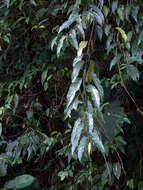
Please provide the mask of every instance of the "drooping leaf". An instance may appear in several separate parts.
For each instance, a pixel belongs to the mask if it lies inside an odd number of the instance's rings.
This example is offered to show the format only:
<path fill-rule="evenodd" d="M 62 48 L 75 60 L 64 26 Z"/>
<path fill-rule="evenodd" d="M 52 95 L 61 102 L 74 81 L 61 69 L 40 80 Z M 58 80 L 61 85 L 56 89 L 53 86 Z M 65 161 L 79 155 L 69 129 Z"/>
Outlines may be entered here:
<path fill-rule="evenodd" d="M 105 153 L 104 145 L 103 144 L 101 139 L 98 134 L 96 130 L 94 130 L 91 135 L 93 141 L 99 150 L 103 153 Z"/>
<path fill-rule="evenodd" d="M 93 108 L 92 104 L 90 100 L 88 100 L 87 103 L 87 107 L 88 113 L 93 114 Z"/>
<path fill-rule="evenodd" d="M 92 133 L 94 128 L 94 122 L 93 117 L 91 113 L 88 112 L 86 113 L 87 117 L 87 122 L 89 133 Z"/>
<path fill-rule="evenodd" d="M 81 119 L 79 117 L 75 122 L 71 137 L 72 151 L 72 156 L 74 153 L 76 148 L 77 148 L 81 134 L 82 130 L 84 125 Z"/>
<path fill-rule="evenodd" d="M 53 50 L 54 45 L 58 44 L 57 43 L 57 36 L 55 37 L 54 38 L 51 43 L 51 50 Z"/>
<path fill-rule="evenodd" d="M 47 69 L 43 71 L 41 77 L 41 81 L 42 85 L 43 85 L 47 77 L 48 70 Z"/>
<path fill-rule="evenodd" d="M 72 81 L 73 82 L 75 82 L 76 78 L 78 77 L 79 73 L 82 68 L 84 64 L 84 63 L 83 59 L 82 61 L 77 62 L 73 69 L 72 76 L 71 75 Z"/>
<path fill-rule="evenodd" d="M 102 9 L 104 2 L 104 0 L 99 0 L 100 4 L 100 9 Z"/>
<path fill-rule="evenodd" d="M 114 162 L 113 168 L 113 172 L 116 178 L 119 179 L 121 174 L 121 164 L 120 166 L 119 162 L 115 163 Z"/>
<path fill-rule="evenodd" d="M 139 72 L 137 68 L 133 65 L 127 65 L 127 72 L 129 76 L 130 76 L 132 80 L 138 80 L 139 78 Z"/>
<path fill-rule="evenodd" d="M 119 6 L 117 10 L 117 12 L 119 16 L 120 20 L 124 21 L 124 6 Z"/>
<path fill-rule="evenodd" d="M 91 152 L 91 142 L 89 142 L 88 145 L 88 156 L 90 156 Z"/>
<path fill-rule="evenodd" d="M 65 119 L 70 116 L 72 110 L 76 110 L 79 104 L 82 103 L 78 98 L 78 95 L 75 99 L 75 101 L 74 99 L 70 106 L 67 107 L 64 112 L 65 114 Z"/>
<path fill-rule="evenodd" d="M 36 178 L 30 175 L 24 174 L 26 175 L 22 175 L 17 177 L 12 180 L 11 180 L 3 187 L 6 189 L 14 189 L 16 190 L 25 188 L 33 184 L 34 182 L 35 180 L 36 182 Z"/>
<path fill-rule="evenodd" d="M 135 21 L 138 22 L 137 17 L 137 15 L 139 11 L 140 7 L 138 6 L 136 6 L 132 8 L 132 14 L 131 14 Z"/>
<path fill-rule="evenodd" d="M 14 104 L 15 108 L 17 108 L 19 101 L 19 97 L 16 93 L 14 96 Z"/>
<path fill-rule="evenodd" d="M 63 30 L 68 28 L 76 19 L 76 14 L 75 16 L 72 12 L 71 15 L 69 17 L 68 21 L 65 21 L 60 27 L 58 33 L 62 32 Z"/>
<path fill-rule="evenodd" d="M 74 60 L 73 61 L 73 68 L 76 64 L 76 63 L 82 60 L 82 56 L 76 56 Z"/>
<path fill-rule="evenodd" d="M 83 136 L 80 141 L 79 143 L 78 150 L 78 157 L 79 161 L 81 161 L 83 154 L 87 145 L 87 137 Z"/>
<path fill-rule="evenodd" d="M 82 56 L 83 49 L 87 46 L 88 41 L 81 41 L 78 48 L 77 55 L 78 56 Z"/>
<path fill-rule="evenodd" d="M 95 72 L 94 71 L 94 68 L 95 64 L 93 60 L 90 60 L 89 68 L 88 68 L 85 79 L 85 82 L 90 83 L 92 79 L 91 77 L 91 73 Z"/>
<path fill-rule="evenodd" d="M 76 36 L 76 33 L 74 29 L 73 28 L 69 35 L 70 39 L 70 42 L 75 49 L 78 50 L 78 44 Z"/>
<path fill-rule="evenodd" d="M 104 21 L 104 16 L 100 9 L 96 6 L 92 4 L 91 7 L 93 11 L 92 12 L 95 18 L 95 19 L 99 25 L 102 25 Z"/>
<path fill-rule="evenodd" d="M 97 34 L 99 39 L 102 40 L 103 32 L 102 27 L 98 25 L 96 27 Z"/>
<path fill-rule="evenodd" d="M 79 89 L 81 85 L 82 81 L 82 79 L 81 78 L 77 78 L 74 83 L 72 83 L 67 94 L 67 107 L 70 105 L 74 98 L 76 93 Z"/>
<path fill-rule="evenodd" d="M 111 26 L 110 24 L 106 24 L 104 30 L 105 30 L 105 34 L 108 36 L 110 32 Z"/>
<path fill-rule="evenodd" d="M 114 0 L 116 1 L 113 1 L 111 7 L 112 5 L 112 13 L 113 13 L 117 10 L 118 6 L 118 0 Z"/>
<path fill-rule="evenodd" d="M 121 54 L 119 54 L 113 58 L 110 64 L 110 72 L 112 68 L 112 67 L 116 65 L 120 60 L 121 58 Z"/>
<path fill-rule="evenodd" d="M 7 174 L 7 165 L 8 165 L 3 157 L 0 157 L 0 176 L 3 177 L 1 176 L 6 176 Z"/>
<path fill-rule="evenodd" d="M 85 33 L 83 28 L 81 24 L 79 24 L 76 26 L 80 33 L 83 39 L 85 39 Z"/>
<path fill-rule="evenodd" d="M 100 96 L 98 91 L 95 86 L 91 85 L 89 85 L 87 86 L 87 90 L 90 94 L 91 92 L 91 96 L 94 103 L 95 107 L 99 107 L 100 105 Z"/>
<path fill-rule="evenodd" d="M 125 32 L 122 28 L 118 27 L 115 28 L 120 32 L 120 33 L 125 43 L 127 40 L 127 36 Z"/>
<path fill-rule="evenodd" d="M 57 48 L 57 56 L 59 57 L 61 49 L 63 46 L 64 41 L 66 38 L 65 34 L 64 36 L 62 36 L 58 43 Z"/>
<path fill-rule="evenodd" d="M 100 95 L 101 99 L 103 99 L 104 93 L 103 88 L 100 83 L 100 81 L 97 77 L 95 73 L 91 73 L 92 81 L 93 79 L 94 83 L 98 90 Z"/>
<path fill-rule="evenodd" d="M 0 138 L 2 134 L 2 123 L 0 121 Z"/>

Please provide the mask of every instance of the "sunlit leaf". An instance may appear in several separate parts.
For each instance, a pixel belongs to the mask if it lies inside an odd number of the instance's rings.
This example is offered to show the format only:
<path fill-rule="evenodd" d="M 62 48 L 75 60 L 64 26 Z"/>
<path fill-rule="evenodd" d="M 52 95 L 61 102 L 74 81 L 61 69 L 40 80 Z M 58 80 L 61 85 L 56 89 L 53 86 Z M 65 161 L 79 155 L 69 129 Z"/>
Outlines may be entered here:
<path fill-rule="evenodd" d="M 66 38 L 66 36 L 62 36 L 58 43 L 57 48 L 57 56 L 59 57 L 61 49 L 62 49 L 64 41 Z"/>
<path fill-rule="evenodd" d="M 57 43 L 57 36 L 52 40 L 51 45 L 51 50 L 53 50 L 54 45 L 58 44 Z"/>
<path fill-rule="evenodd" d="M 92 133 L 94 128 L 94 122 L 92 114 L 87 112 L 86 114 L 87 116 L 87 122 L 89 133 Z"/>
<path fill-rule="evenodd" d="M 78 157 L 79 161 L 81 161 L 83 154 L 87 145 L 87 137 L 83 136 L 80 141 L 79 143 L 78 150 Z"/>
<path fill-rule="evenodd" d="M 78 50 L 78 44 L 76 36 L 76 33 L 74 29 L 70 32 L 69 36 L 70 38 L 70 42 L 75 49 Z"/>
<path fill-rule="evenodd" d="M 76 148 L 77 148 L 81 134 L 81 133 L 83 129 L 84 124 L 83 123 L 81 119 L 80 118 L 75 121 L 72 133 L 71 137 L 72 151 L 72 156 L 74 153 Z"/>
<path fill-rule="evenodd" d="M 79 73 L 83 66 L 84 62 L 85 61 L 81 61 L 77 62 L 73 69 L 72 76 L 71 75 L 72 81 L 73 82 L 75 82 L 76 78 L 78 77 Z"/>
<path fill-rule="evenodd" d="M 137 68 L 133 65 L 127 65 L 127 72 L 129 76 L 130 76 L 132 80 L 138 80 L 139 78 L 139 72 Z"/>
<path fill-rule="evenodd" d="M 99 150 L 103 153 L 105 153 L 105 150 L 101 139 L 98 134 L 96 130 L 94 130 L 91 135 L 93 141 Z"/>
<path fill-rule="evenodd" d="M 102 85 L 100 84 L 100 80 L 98 78 L 95 73 L 91 73 L 92 81 L 93 79 L 94 83 L 96 86 L 99 92 L 101 99 L 103 99 L 104 93 Z"/>
<path fill-rule="evenodd" d="M 79 24 L 76 26 L 80 33 L 83 39 L 85 39 L 85 33 L 83 28 L 81 24 Z"/>
<path fill-rule="evenodd" d="M 100 96 L 98 91 L 95 86 L 92 85 L 88 85 L 87 87 L 87 91 L 91 93 L 91 96 L 94 103 L 95 107 L 99 107 L 100 105 Z"/>
<path fill-rule="evenodd" d="M 74 98 L 76 93 L 79 89 L 81 85 L 82 81 L 82 79 L 81 78 L 77 78 L 74 83 L 72 83 L 67 94 L 67 107 L 70 105 Z"/>
<path fill-rule="evenodd" d="M 91 153 L 91 142 L 89 142 L 88 145 L 88 154 L 90 157 Z"/>
<path fill-rule="evenodd" d="M 78 48 L 77 55 L 78 56 L 82 56 L 83 49 L 87 46 L 88 41 L 81 41 Z"/>
<path fill-rule="evenodd" d="M 118 27 L 115 28 L 120 32 L 120 33 L 125 43 L 127 40 L 127 36 L 125 32 L 122 28 Z"/>

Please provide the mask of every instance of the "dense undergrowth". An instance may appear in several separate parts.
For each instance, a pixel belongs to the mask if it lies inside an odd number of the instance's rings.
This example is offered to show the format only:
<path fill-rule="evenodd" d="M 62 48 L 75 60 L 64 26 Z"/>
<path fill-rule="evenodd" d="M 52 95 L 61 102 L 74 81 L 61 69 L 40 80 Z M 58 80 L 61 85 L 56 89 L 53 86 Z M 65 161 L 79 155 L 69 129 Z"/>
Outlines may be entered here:
<path fill-rule="evenodd" d="M 14 189 L 69 190 L 83 189 L 88 190 L 113 190 L 143 189 L 143 153 L 142 128 L 143 114 L 142 109 L 143 105 L 142 90 L 143 75 L 142 71 L 143 41 L 143 5 L 142 1 L 129 0 L 125 1 L 117 0 L 113 1 L 93 0 L 57 1 L 39 0 L 2 0 L 0 4 L 0 124 L 0 188 L 4 190 Z"/>

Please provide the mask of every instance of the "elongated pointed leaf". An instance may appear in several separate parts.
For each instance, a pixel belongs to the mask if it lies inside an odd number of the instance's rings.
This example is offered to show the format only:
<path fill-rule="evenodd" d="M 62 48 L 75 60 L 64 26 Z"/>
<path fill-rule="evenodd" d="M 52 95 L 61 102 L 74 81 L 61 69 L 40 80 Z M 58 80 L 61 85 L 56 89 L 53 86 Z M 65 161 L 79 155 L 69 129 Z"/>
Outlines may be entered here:
<path fill-rule="evenodd" d="M 81 61 L 77 62 L 73 69 L 72 76 L 71 75 L 72 81 L 73 82 L 75 82 L 76 78 L 78 77 L 79 73 L 83 66 L 84 62 L 85 61 Z"/>
<path fill-rule="evenodd" d="M 79 161 L 81 161 L 83 154 L 87 145 L 87 137 L 83 136 L 80 141 L 78 148 L 78 157 Z"/>
<path fill-rule="evenodd" d="M 111 6 L 112 8 L 112 13 L 114 13 L 118 7 L 118 1 L 116 0 L 114 1 L 113 1 Z"/>
<path fill-rule="evenodd" d="M 94 103 L 95 107 L 99 107 L 100 105 L 100 96 L 98 91 L 95 86 L 92 85 L 88 85 L 87 87 L 87 91 L 91 93 L 91 96 Z"/>
<path fill-rule="evenodd" d="M 100 4 L 100 9 L 102 9 L 104 2 L 104 0 L 99 0 Z"/>
<path fill-rule="evenodd" d="M 121 164 L 120 166 L 119 162 L 118 162 L 114 164 L 113 167 L 113 172 L 116 178 L 119 179 L 121 174 Z"/>
<path fill-rule="evenodd" d="M 66 38 L 65 34 L 64 37 L 63 35 L 59 41 L 57 48 L 57 56 L 59 57 L 61 49 L 63 46 L 64 41 Z"/>
<path fill-rule="evenodd" d="M 4 186 L 6 190 L 7 189 L 13 189 L 17 190 L 18 189 L 22 189 L 27 187 L 33 184 L 34 181 L 36 181 L 36 178 L 32 177 L 34 176 L 28 175 L 24 174 L 26 175 L 22 175 L 17 177 L 10 181 Z"/>
<path fill-rule="evenodd" d="M 77 51 L 77 56 L 82 56 L 83 49 L 87 46 L 88 41 L 81 41 L 79 45 L 78 52 Z"/>
<path fill-rule="evenodd" d="M 103 32 L 102 27 L 97 25 L 96 28 L 97 34 L 99 39 L 102 40 Z"/>
<path fill-rule="evenodd" d="M 91 7 L 94 11 L 93 12 L 95 19 L 99 25 L 102 25 L 104 21 L 104 16 L 100 9 L 96 6 L 95 5 L 91 5 Z"/>
<path fill-rule="evenodd" d="M 111 70 L 114 65 L 117 65 L 115 64 L 119 62 L 121 58 L 121 54 L 119 54 L 113 58 L 110 64 L 110 72 Z"/>
<path fill-rule="evenodd" d="M 72 149 L 72 156 L 74 153 L 76 148 L 77 148 L 81 134 L 82 130 L 84 125 L 81 119 L 80 118 L 76 120 L 74 126 L 72 133 L 71 139 Z"/>
<path fill-rule="evenodd" d="M 102 141 L 99 136 L 96 130 L 95 129 L 93 133 L 92 131 L 91 137 L 92 135 L 92 139 L 95 144 L 99 150 L 103 153 L 105 153 L 105 151 Z"/>
<path fill-rule="evenodd" d="M 85 39 L 85 33 L 83 28 L 81 24 L 79 24 L 76 26 L 80 33 L 83 39 Z"/>
<path fill-rule="evenodd" d="M 127 68 L 127 72 L 129 76 L 130 76 L 132 80 L 138 80 L 139 78 L 139 72 L 137 68 L 133 65 L 128 65 Z"/>
<path fill-rule="evenodd" d="M 76 64 L 76 63 L 82 60 L 82 56 L 76 56 L 74 60 L 73 61 L 73 68 Z"/>
<path fill-rule="evenodd" d="M 65 119 L 70 116 L 72 110 L 76 110 L 79 104 L 83 102 L 79 101 L 78 96 L 77 96 L 73 102 L 72 102 L 70 106 L 66 108 L 64 112 L 65 114 Z"/>
<path fill-rule="evenodd" d="M 93 114 L 93 107 L 91 101 L 88 100 L 87 103 L 87 109 L 89 113 Z"/>
<path fill-rule="evenodd" d="M 72 83 L 67 94 L 67 107 L 70 105 L 74 98 L 76 93 L 79 89 L 81 85 L 82 81 L 82 79 L 81 78 L 77 78 L 74 83 Z"/>
<path fill-rule="evenodd" d="M 100 83 L 100 81 L 97 77 L 95 73 L 91 73 L 92 81 L 93 79 L 94 83 L 96 86 L 99 92 L 101 99 L 103 99 L 104 93 L 103 88 Z"/>
<path fill-rule="evenodd" d="M 41 76 L 41 81 L 42 85 L 43 85 L 47 77 L 48 70 L 46 70 L 48 69 L 44 70 Z"/>
<path fill-rule="evenodd" d="M 73 47 L 77 50 L 78 50 L 78 44 L 76 36 L 76 33 L 74 29 L 73 29 L 69 35 L 70 39 L 70 42 Z"/>
<path fill-rule="evenodd" d="M 115 28 L 120 32 L 120 33 L 125 43 L 127 40 L 127 36 L 125 32 L 122 28 L 118 27 Z"/>
<path fill-rule="evenodd" d="M 57 36 L 52 40 L 51 45 L 51 50 L 53 50 L 54 45 L 58 44 L 57 43 Z"/>
<path fill-rule="evenodd" d="M 95 72 L 94 71 L 95 64 L 93 60 L 90 60 L 89 68 L 88 68 L 85 79 L 85 82 L 90 83 L 92 79 L 91 77 L 91 73 Z"/>
<path fill-rule="evenodd" d="M 89 133 L 93 134 L 92 133 L 94 128 L 94 122 L 92 114 L 87 112 L 86 114 L 87 116 L 87 122 Z"/>

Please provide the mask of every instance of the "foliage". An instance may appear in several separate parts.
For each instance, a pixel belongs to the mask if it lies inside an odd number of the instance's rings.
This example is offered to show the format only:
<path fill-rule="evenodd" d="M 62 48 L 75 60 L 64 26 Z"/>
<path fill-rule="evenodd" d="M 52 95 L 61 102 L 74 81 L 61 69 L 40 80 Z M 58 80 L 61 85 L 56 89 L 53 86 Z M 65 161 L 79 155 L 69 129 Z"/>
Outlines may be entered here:
<path fill-rule="evenodd" d="M 57 189 L 105 189 L 131 189 L 142 186 L 142 146 L 139 139 L 140 135 L 135 136 L 132 125 L 141 126 L 138 122 L 143 116 L 141 98 L 137 93 L 141 91 L 143 44 L 143 34 L 142 30 L 143 20 L 142 12 L 143 6 L 141 1 L 128 1 L 78 0 L 72 1 L 54 0 L 50 2 L 45 0 L 18 0 L 2 0 L 0 4 L 1 27 L 0 34 L 0 94 L 1 98 L 0 103 L 0 175 L 2 179 L 1 186 L 5 189 L 23 189 L 27 188 L 52 190 Z M 136 171 L 130 169 L 130 163 L 126 163 L 133 149 L 138 149 L 138 157 L 131 156 L 137 163 Z M 14 168 L 19 169 L 12 176 Z M 137 143 L 131 143 L 132 139 Z M 40 174 L 44 176 L 39 178 Z M 135 178 L 134 171 L 137 177 Z"/>

